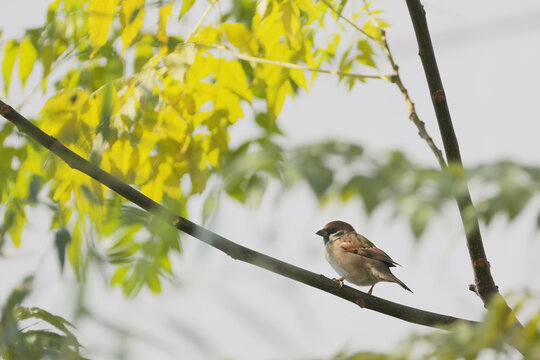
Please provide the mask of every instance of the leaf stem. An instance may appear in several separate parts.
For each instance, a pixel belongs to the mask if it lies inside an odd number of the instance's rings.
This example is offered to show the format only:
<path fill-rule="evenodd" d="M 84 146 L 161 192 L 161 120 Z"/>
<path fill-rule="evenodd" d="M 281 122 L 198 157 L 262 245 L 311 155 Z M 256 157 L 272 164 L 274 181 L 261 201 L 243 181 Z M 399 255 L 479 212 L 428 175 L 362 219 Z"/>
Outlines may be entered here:
<path fill-rule="evenodd" d="M 298 64 L 256 57 L 233 50 L 225 44 L 212 45 L 196 44 L 196 46 L 209 48 L 219 50 L 224 50 L 236 57 L 243 60 L 259 63 L 274 65 L 287 68 L 326 74 L 335 75 L 342 77 L 351 77 L 361 79 L 372 79 L 385 80 L 391 82 L 393 75 L 377 75 L 357 74 L 317 68 L 314 68 Z"/>

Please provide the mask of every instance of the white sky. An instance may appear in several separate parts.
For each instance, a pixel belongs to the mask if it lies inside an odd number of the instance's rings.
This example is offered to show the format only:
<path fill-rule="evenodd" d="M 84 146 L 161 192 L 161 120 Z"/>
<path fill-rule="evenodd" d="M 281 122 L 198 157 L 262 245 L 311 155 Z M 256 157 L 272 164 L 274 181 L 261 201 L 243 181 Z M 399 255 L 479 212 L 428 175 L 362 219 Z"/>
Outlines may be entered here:
<path fill-rule="evenodd" d="M 408 335 L 432 330 L 356 307 L 338 298 L 229 258 L 218 251 L 184 236 L 184 256 L 173 259 L 178 281 L 164 284 L 163 293 L 157 296 L 144 291 L 134 300 L 124 299 L 120 290 L 108 288 L 105 279 L 96 270 L 89 275 L 88 305 L 104 320 L 131 331 L 140 338 L 127 339 L 128 359 L 202 359 L 224 357 L 239 359 L 297 359 L 328 358 L 340 351 L 389 350 Z M 540 3 L 536 0 L 510 2 L 497 0 L 439 2 L 432 0 L 425 4 L 438 61 L 465 164 L 508 159 L 540 166 L 540 112 L 538 107 L 540 74 Z M 226 200 L 211 229 L 232 240 L 285 261 L 331 277 L 336 275 L 324 259 L 322 241 L 313 233 L 330 220 L 341 219 L 349 222 L 404 266 L 394 271 L 415 293 L 410 294 L 394 284 L 378 284 L 374 295 L 423 309 L 478 320 L 484 312 L 482 304 L 466 287 L 473 280 L 458 213 L 452 205 L 428 228 L 420 243 L 415 243 L 405 221 L 389 217 L 390 209 L 382 209 L 368 219 L 358 203 L 334 204 L 321 209 L 307 187 L 299 186 L 274 202 L 275 188 L 267 194 L 260 210 L 251 210 Z M 309 95 L 287 102 L 280 121 L 292 145 L 330 138 L 342 138 L 365 145 L 372 154 L 392 148 L 401 149 L 419 162 L 436 165 L 431 153 L 407 118 L 406 108 L 397 89 L 385 83 L 371 82 L 348 93 L 331 77 L 322 77 Z M 61 275 L 57 268 L 52 235 L 38 220 L 25 232 L 23 248 L 17 251 L 8 246 L 6 258 L 0 259 L 0 304 L 17 282 L 40 266 L 34 292 L 27 304 L 41 307 L 72 320 L 76 288 L 70 269 Z M 504 294 L 527 289 L 540 294 L 538 262 L 540 242 L 534 228 L 539 200 L 512 225 L 499 218 L 482 231 L 488 256 L 496 282 Z M 440 142 L 405 2 L 380 1 L 392 26 L 388 32 L 389 42 L 420 115 L 432 135 Z M 40 0 L 19 0 L 1 8 L 0 23 L 4 31 L 3 39 L 22 34 L 22 28 L 42 24 L 47 2 Z M 115 334 L 91 320 L 73 321 L 77 324 L 79 339 L 93 359 L 117 359 L 120 340 Z M 200 205 L 194 199 L 191 219 L 199 221 Z M 30 116 L 42 105 L 36 101 L 26 108 Z M 7 100 L 18 104 L 16 88 Z M 246 136 L 240 124 L 233 136 Z"/>

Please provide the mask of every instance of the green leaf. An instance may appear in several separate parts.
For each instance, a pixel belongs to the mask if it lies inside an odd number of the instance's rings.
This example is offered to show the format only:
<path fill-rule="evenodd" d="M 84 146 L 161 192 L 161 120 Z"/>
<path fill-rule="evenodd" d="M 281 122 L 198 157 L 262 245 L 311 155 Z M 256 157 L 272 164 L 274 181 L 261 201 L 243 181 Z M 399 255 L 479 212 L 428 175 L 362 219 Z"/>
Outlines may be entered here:
<path fill-rule="evenodd" d="M 219 206 L 219 195 L 218 191 L 213 190 L 208 194 L 203 204 L 202 213 L 202 222 L 203 224 L 207 224 L 209 219 L 215 214 Z"/>
<path fill-rule="evenodd" d="M 60 263 L 61 270 L 63 270 L 65 261 L 65 255 L 67 246 L 70 242 L 71 240 L 71 236 L 68 230 L 64 228 L 63 228 L 59 230 L 58 230 L 55 235 L 55 245 L 57 252 L 58 259 Z"/>
<path fill-rule="evenodd" d="M 2 323 L 5 323 L 4 319 L 7 317 L 13 317 L 14 313 L 14 309 L 21 304 L 24 299 L 29 295 L 33 287 L 33 283 L 34 277 L 30 276 L 24 279 L 12 292 L 7 299 L 6 303 L 2 309 Z"/>
<path fill-rule="evenodd" d="M 358 50 L 360 54 L 356 56 L 356 60 L 360 63 L 374 68 L 378 68 L 373 58 L 375 54 L 368 40 L 364 39 L 360 39 L 357 43 L 357 50 Z"/>
<path fill-rule="evenodd" d="M 26 221 L 26 214 L 23 205 L 19 203 L 11 203 L 8 207 L 5 213 L 4 218 L 4 223 L 2 226 L 2 232 L 7 231 L 10 236 L 13 243 L 18 248 L 21 244 L 21 239 L 22 231 Z"/>
<path fill-rule="evenodd" d="M 68 258 L 76 276 L 80 282 L 83 278 L 83 268 L 84 264 L 83 251 L 83 237 L 82 233 L 84 226 L 84 220 L 80 217 L 73 229 L 71 240 L 68 245 L 67 249 L 68 253 Z"/>
<path fill-rule="evenodd" d="M 34 318 L 42 320 L 62 331 L 67 335 L 69 335 L 75 339 L 75 336 L 71 332 L 68 327 L 73 327 L 75 326 L 62 317 L 51 313 L 47 311 L 37 307 L 25 308 L 27 307 L 22 307 L 17 310 L 17 316 L 18 320 L 23 320 L 31 318 Z"/>
<path fill-rule="evenodd" d="M 414 236 L 418 239 L 422 236 L 430 219 L 433 214 L 432 210 L 428 207 L 422 207 L 415 212 L 410 218 L 411 228 L 413 231 Z"/>
<path fill-rule="evenodd" d="M 322 164 L 318 163 L 314 161 L 307 161 L 301 164 L 300 163 L 300 168 L 305 178 L 308 182 L 314 192 L 319 198 L 322 197 L 333 181 L 333 172 L 327 167 Z"/>
<path fill-rule="evenodd" d="M 262 112 L 256 114 L 255 120 L 258 125 L 262 128 L 271 133 L 275 133 L 278 134 L 283 135 L 283 132 L 279 129 L 278 124 L 276 121 L 271 121 L 269 115 L 268 117 L 268 113 Z"/>
<path fill-rule="evenodd" d="M 2 62 L 2 73 L 4 81 L 5 87 L 5 92 L 7 97 L 9 89 L 12 73 L 16 58 L 19 52 L 19 42 L 14 40 L 9 40 L 5 45 L 3 51 L 4 54 Z"/>

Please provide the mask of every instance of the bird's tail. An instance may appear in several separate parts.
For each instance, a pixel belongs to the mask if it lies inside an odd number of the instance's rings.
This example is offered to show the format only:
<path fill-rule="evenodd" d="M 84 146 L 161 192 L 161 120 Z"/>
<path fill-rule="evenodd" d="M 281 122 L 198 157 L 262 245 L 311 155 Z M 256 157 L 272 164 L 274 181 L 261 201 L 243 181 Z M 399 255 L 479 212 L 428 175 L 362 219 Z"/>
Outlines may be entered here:
<path fill-rule="evenodd" d="M 406 290 L 410 291 L 412 293 L 414 292 L 406 285 L 394 275 L 392 274 L 393 279 L 391 280 L 397 283 Z"/>

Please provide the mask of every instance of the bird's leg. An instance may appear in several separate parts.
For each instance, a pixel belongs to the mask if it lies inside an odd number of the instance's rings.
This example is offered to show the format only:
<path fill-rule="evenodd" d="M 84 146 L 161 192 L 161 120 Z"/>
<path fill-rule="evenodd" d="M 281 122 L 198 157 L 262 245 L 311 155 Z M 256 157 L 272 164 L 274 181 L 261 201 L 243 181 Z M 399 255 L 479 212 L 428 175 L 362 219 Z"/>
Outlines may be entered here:
<path fill-rule="evenodd" d="M 373 284 L 369 290 L 368 293 L 368 295 L 371 295 L 375 284 Z"/>
<path fill-rule="evenodd" d="M 331 280 L 338 282 L 340 285 L 341 288 L 344 284 L 344 279 L 346 278 L 342 277 L 338 279 L 334 278 Z"/>

